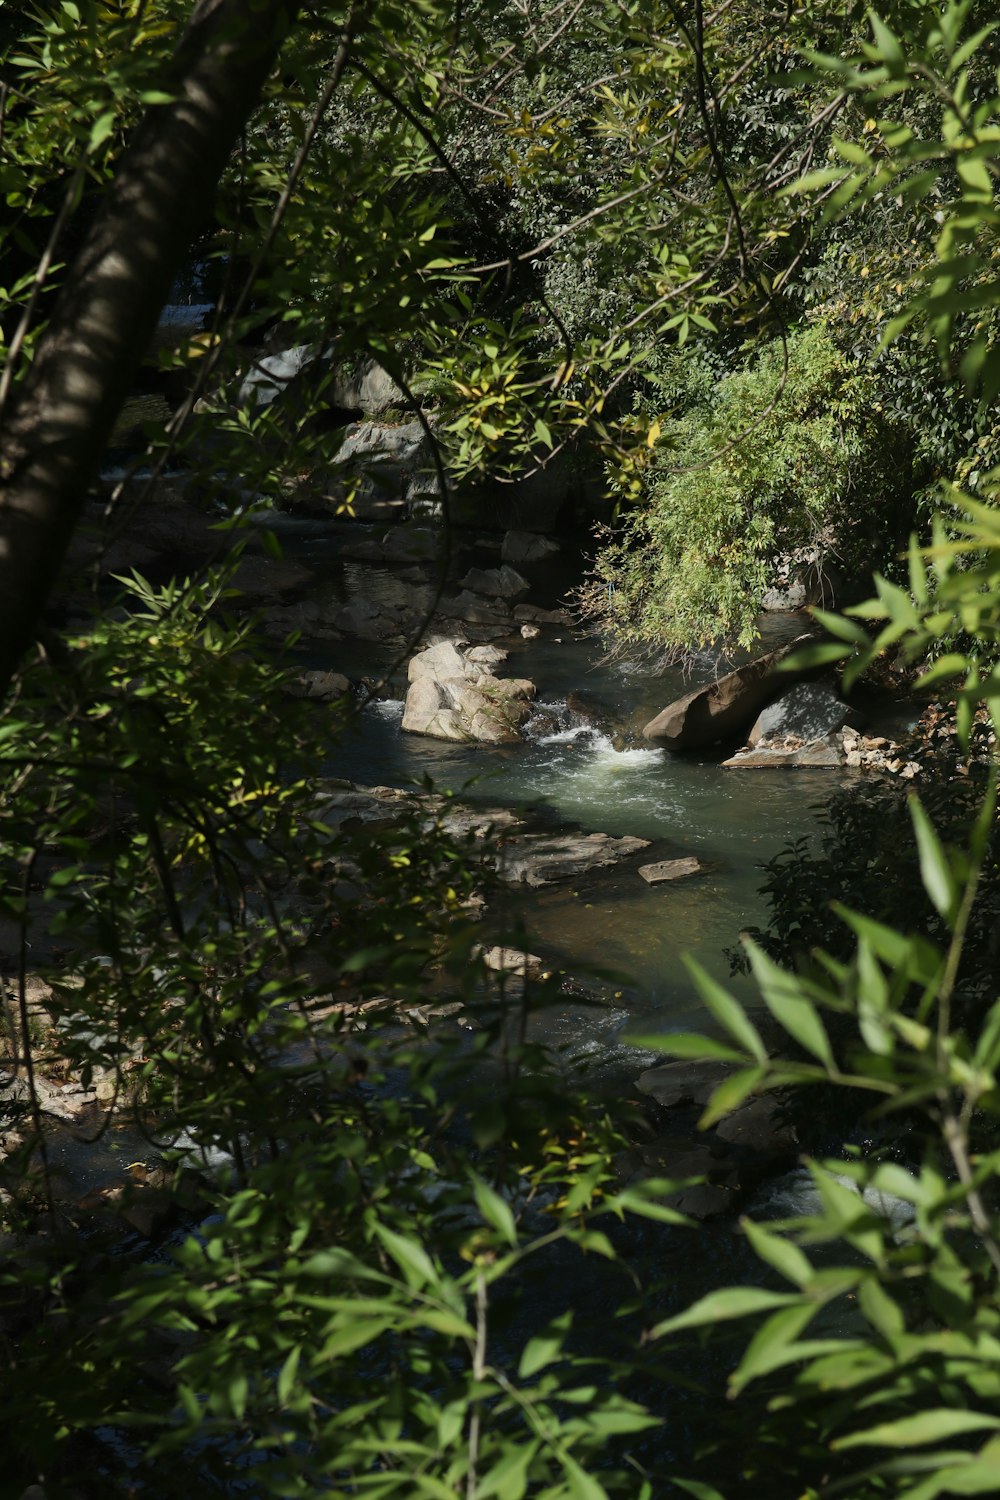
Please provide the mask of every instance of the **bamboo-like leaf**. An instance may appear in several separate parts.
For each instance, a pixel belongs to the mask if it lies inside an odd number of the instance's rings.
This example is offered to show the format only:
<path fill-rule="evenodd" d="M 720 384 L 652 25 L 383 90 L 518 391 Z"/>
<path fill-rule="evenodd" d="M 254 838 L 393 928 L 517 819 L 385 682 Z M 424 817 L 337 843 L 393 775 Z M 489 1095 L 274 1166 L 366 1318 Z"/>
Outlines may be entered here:
<path fill-rule="evenodd" d="M 797 977 L 784 971 L 755 944 L 748 942 L 746 946 L 753 972 L 768 1008 L 773 1016 L 788 1034 L 827 1068 L 832 1071 L 835 1065 L 831 1045 L 821 1018 L 815 1007 L 802 991 L 802 987 Z"/>
<path fill-rule="evenodd" d="M 813 1268 L 803 1251 L 786 1237 L 775 1233 L 745 1217 L 741 1222 L 741 1226 L 756 1254 L 788 1280 L 802 1289 L 811 1282 L 814 1274 Z"/>
<path fill-rule="evenodd" d="M 919 799 L 914 797 L 910 802 L 910 813 L 916 835 L 923 886 L 940 915 L 950 922 L 956 913 L 959 895 L 957 884 L 947 856 L 930 821 Z"/>
<path fill-rule="evenodd" d="M 651 1337 L 659 1337 L 685 1328 L 709 1325 L 716 1322 L 737 1319 L 800 1303 L 801 1298 L 795 1294 L 774 1292 L 758 1287 L 741 1286 L 720 1289 L 704 1296 L 681 1313 L 655 1326 L 651 1333 Z"/>
<path fill-rule="evenodd" d="M 765 1062 L 767 1058 L 766 1049 L 760 1036 L 741 1005 L 692 958 L 685 956 L 685 964 L 694 979 L 700 997 L 716 1019 L 739 1046 L 760 1062 Z"/>
<path fill-rule="evenodd" d="M 965 1410 L 942 1408 L 933 1408 L 921 1411 L 912 1416 L 885 1423 L 834 1441 L 831 1445 L 835 1450 L 864 1446 L 878 1446 L 906 1448 L 948 1439 L 959 1434 L 1000 1428 L 1000 1418 Z"/>

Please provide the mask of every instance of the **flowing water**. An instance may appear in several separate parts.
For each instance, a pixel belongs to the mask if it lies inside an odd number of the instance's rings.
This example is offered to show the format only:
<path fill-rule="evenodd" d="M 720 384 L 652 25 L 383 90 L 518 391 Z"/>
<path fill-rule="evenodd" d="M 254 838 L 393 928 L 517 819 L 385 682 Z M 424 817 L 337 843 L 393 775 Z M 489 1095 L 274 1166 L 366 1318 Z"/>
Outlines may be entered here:
<path fill-rule="evenodd" d="M 504 746 L 461 745 L 401 732 L 402 697 L 373 702 L 358 714 L 334 756 L 329 771 L 361 783 L 406 786 L 425 776 L 484 805 L 544 809 L 559 822 L 616 835 L 636 835 L 652 841 L 647 856 L 513 899 L 510 915 L 525 922 L 530 950 L 573 974 L 595 969 L 614 971 L 611 993 L 620 996 L 619 1009 L 589 1022 L 598 1051 L 627 1031 L 647 1033 L 702 1025 L 705 1018 L 682 958 L 689 953 L 719 978 L 729 977 L 724 950 L 736 946 L 741 930 L 766 919 L 761 866 L 791 840 L 814 829 L 817 809 L 843 777 L 838 771 L 726 770 L 721 750 L 687 756 L 652 747 L 641 739 L 641 728 L 662 706 L 718 671 L 715 661 L 703 661 L 689 677 L 677 669 L 657 670 L 634 660 L 609 660 L 595 638 L 571 627 L 546 629 L 543 639 L 502 641 L 511 654 L 500 674 L 531 677 L 538 685 L 538 701 L 523 744 Z M 638 863 L 697 854 L 707 874 L 650 887 L 637 874 Z M 329 647 L 312 653 L 310 662 L 358 674 L 359 658 Z M 799 632 L 802 621 L 778 617 L 767 622 L 768 645 Z M 392 653 L 367 646 L 361 659 L 366 672 L 386 671 Z M 575 694 L 584 699 L 597 722 L 588 723 L 566 703 L 579 707 Z M 753 1002 L 746 980 L 736 978 L 732 986 Z M 402 693 L 403 685 L 391 682 L 388 691 Z"/>

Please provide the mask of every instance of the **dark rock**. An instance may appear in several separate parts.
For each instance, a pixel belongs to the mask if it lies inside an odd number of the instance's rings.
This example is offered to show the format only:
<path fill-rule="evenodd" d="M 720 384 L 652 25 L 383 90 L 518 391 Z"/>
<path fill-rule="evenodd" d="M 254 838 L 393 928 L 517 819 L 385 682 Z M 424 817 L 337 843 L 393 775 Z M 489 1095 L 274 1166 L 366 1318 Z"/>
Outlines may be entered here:
<path fill-rule="evenodd" d="M 341 698 L 350 694 L 351 686 L 349 679 L 339 672 L 319 670 L 308 670 L 303 672 L 292 682 L 287 685 L 286 690 L 291 696 L 324 701 Z"/>
<path fill-rule="evenodd" d="M 512 601 L 523 599 L 529 591 L 529 584 L 517 571 L 505 564 L 500 569 L 470 569 L 461 581 L 461 587 L 474 593 Z"/>
<path fill-rule="evenodd" d="M 540 561 L 561 551 L 559 544 L 548 537 L 529 532 L 512 530 L 504 535 L 501 551 L 502 562 L 514 564 L 524 564 Z"/>
<path fill-rule="evenodd" d="M 733 1070 L 729 1063 L 675 1061 L 648 1069 L 639 1076 L 636 1085 L 640 1091 L 652 1098 L 664 1108 L 671 1108 L 685 1104 L 706 1105 L 715 1089 Z"/>
<path fill-rule="evenodd" d="M 789 680 L 787 675 L 775 676 L 776 669 L 789 655 L 811 639 L 803 636 L 674 701 L 643 728 L 644 737 L 672 749 L 694 749 L 703 747 L 739 733 L 781 689 Z"/>

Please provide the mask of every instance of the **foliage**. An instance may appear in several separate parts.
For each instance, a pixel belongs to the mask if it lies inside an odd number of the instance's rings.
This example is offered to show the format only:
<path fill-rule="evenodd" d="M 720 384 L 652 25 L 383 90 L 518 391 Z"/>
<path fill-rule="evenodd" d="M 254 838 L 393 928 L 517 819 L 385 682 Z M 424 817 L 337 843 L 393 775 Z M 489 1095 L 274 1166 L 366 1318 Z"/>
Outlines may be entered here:
<path fill-rule="evenodd" d="M 682 396 L 680 416 L 662 415 L 662 433 L 647 470 L 645 503 L 629 513 L 598 557 L 587 610 L 618 637 L 670 650 L 696 648 L 732 638 L 747 646 L 755 639 L 757 618 L 776 554 L 807 553 L 820 576 L 832 560 L 849 575 L 867 566 L 881 547 L 889 554 L 908 529 L 907 513 L 914 487 L 912 443 L 904 427 L 885 421 L 880 411 L 878 379 L 852 363 L 821 324 L 767 345 L 742 368 L 712 382 L 708 370 L 688 376 L 690 362 L 677 355 L 650 392 L 650 402 L 665 398 L 677 409 L 676 383 L 687 380 L 697 394 Z"/>
<path fill-rule="evenodd" d="M 598 1113 L 570 1108 L 537 1050 L 518 1042 L 511 997 L 476 1004 L 484 970 L 469 957 L 474 933 L 463 906 L 476 878 L 470 854 L 421 804 L 386 830 L 336 828 L 324 818 L 323 788 L 300 771 L 324 752 L 310 710 L 281 696 L 282 675 L 217 615 L 221 581 L 155 590 L 136 579 L 127 590 L 128 609 L 69 642 L 65 660 L 35 663 L 0 724 L 5 790 L 0 812 L 4 916 L 21 933 L 20 977 L 8 986 L 22 1019 L 26 955 L 51 980 L 55 998 L 41 1040 L 14 1024 L 33 1074 L 110 1078 L 152 1154 L 174 1162 L 165 1182 L 188 1208 L 166 1257 L 93 1263 L 66 1279 L 80 1252 L 79 1207 L 60 1190 L 48 1155 L 57 1142 L 37 1091 L 5 1100 L 5 1134 L 18 1127 L 25 1144 L 5 1165 L 7 1221 L 33 1231 L 0 1269 L 0 1304 L 8 1336 L 6 1479 L 46 1477 L 47 1494 L 75 1493 L 75 1469 L 89 1450 L 106 1493 L 157 1492 L 159 1465 L 168 1457 L 176 1485 L 249 1484 L 255 1494 L 373 1493 L 592 1496 L 646 1492 L 602 1457 L 608 1441 L 654 1422 L 572 1347 L 572 1300 L 553 1310 L 553 1325 L 513 1338 L 494 1329 L 528 1260 L 559 1244 L 578 1254 L 617 1258 L 596 1217 L 618 1221 L 629 1207 L 673 1222 L 678 1216 L 612 1186 L 606 1162 L 614 1135 Z M 394 1017 L 432 1001 L 463 999 L 480 1026 L 473 1041 L 442 1023 L 433 1049 Z M 376 997 L 389 1019 L 357 1030 L 358 1006 Z"/>

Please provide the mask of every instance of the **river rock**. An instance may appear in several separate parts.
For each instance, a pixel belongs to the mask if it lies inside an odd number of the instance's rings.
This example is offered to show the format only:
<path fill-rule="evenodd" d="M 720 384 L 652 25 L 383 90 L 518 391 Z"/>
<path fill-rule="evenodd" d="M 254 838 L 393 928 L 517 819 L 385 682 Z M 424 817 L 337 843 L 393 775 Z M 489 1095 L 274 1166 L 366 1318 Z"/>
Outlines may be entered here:
<path fill-rule="evenodd" d="M 614 864 L 649 846 L 649 841 L 631 836 L 615 837 L 602 833 L 567 833 L 549 834 L 516 834 L 507 838 L 502 847 L 489 861 L 494 864 L 500 877 L 510 883 L 523 883 L 533 887 L 543 886 L 564 879 L 575 878 L 592 870 Z"/>
<path fill-rule="evenodd" d="M 560 609 L 548 609 L 528 604 L 522 603 L 514 606 L 513 615 L 515 622 L 523 622 L 539 624 L 547 624 L 568 626 L 573 624 L 573 619 L 567 611 Z"/>
<path fill-rule="evenodd" d="M 705 868 L 697 857 L 684 857 L 641 866 L 638 873 L 647 884 L 657 884 L 675 880 L 703 873 Z"/>
<path fill-rule="evenodd" d="M 786 767 L 805 769 L 839 769 L 846 763 L 841 740 L 836 734 L 825 738 L 803 742 L 791 739 L 784 741 L 766 741 L 754 749 L 742 750 L 722 763 L 724 768 L 743 769 L 766 769 Z"/>
<path fill-rule="evenodd" d="M 841 700 L 828 684 L 821 682 L 800 682 L 761 711 L 748 734 L 747 741 L 750 748 L 791 735 L 806 741 L 821 739 L 847 725 L 860 729 L 862 720 L 859 713 Z"/>
<path fill-rule="evenodd" d="M 537 562 L 560 552 L 560 545 L 548 537 L 535 533 L 514 530 L 510 530 L 504 536 L 501 548 L 501 558 L 504 563 L 521 564 Z"/>
<path fill-rule="evenodd" d="M 335 344 L 320 344 L 300 345 L 265 354 L 256 360 L 240 385 L 239 404 L 259 407 L 270 406 L 279 401 L 295 415 L 307 410 L 318 396 L 324 406 L 349 414 L 375 416 L 404 404 L 406 397 L 387 371 L 373 359 L 368 358 L 352 363 L 333 363 Z"/>
<path fill-rule="evenodd" d="M 478 624 L 509 629 L 511 620 L 509 607 L 502 598 L 481 595 L 464 588 L 457 596 L 442 599 L 438 606 L 438 614 L 444 619 L 457 619 L 470 624 Z"/>
<path fill-rule="evenodd" d="M 231 584 L 244 598 L 255 602 L 266 603 L 303 591 L 314 579 L 315 575 L 311 569 L 298 562 L 283 558 L 277 559 L 271 557 L 244 555 L 240 560 L 232 579 Z"/>
<path fill-rule="evenodd" d="M 511 975 L 524 979 L 539 979 L 545 968 L 542 958 L 515 948 L 499 946 L 493 946 L 483 951 L 481 957 L 486 967 L 493 971 Z"/>
<path fill-rule="evenodd" d="M 645 1070 L 637 1079 L 636 1087 L 666 1109 L 686 1104 L 706 1105 L 715 1089 L 732 1071 L 732 1065 L 722 1062 L 698 1062 L 674 1061 Z"/>
<path fill-rule="evenodd" d="M 349 694 L 351 690 L 350 680 L 340 672 L 313 669 L 304 671 L 286 685 L 285 690 L 290 696 L 321 701 L 328 701 L 341 698 Z"/>
<path fill-rule="evenodd" d="M 776 668 L 795 650 L 807 643 L 810 637 L 803 636 L 677 699 L 647 723 L 643 730 L 644 737 L 671 749 L 697 749 L 735 735 L 745 728 L 789 680 L 787 676 L 775 677 Z"/>
<path fill-rule="evenodd" d="M 461 581 L 461 587 L 474 593 L 512 601 L 523 599 L 529 591 L 529 583 L 515 569 L 505 564 L 500 569 L 471 568 Z"/>
<path fill-rule="evenodd" d="M 503 679 L 495 677 L 491 668 L 506 659 L 505 653 L 493 654 L 481 647 L 463 650 L 463 642 L 439 641 L 413 658 L 408 667 L 409 684 L 402 722 L 403 731 L 447 739 L 500 744 L 518 740 L 518 729 L 530 712 L 529 704 L 535 693 L 535 684 L 527 679 Z"/>
<path fill-rule="evenodd" d="M 404 522 L 391 528 L 384 536 L 381 546 L 381 555 L 389 562 L 422 562 L 436 559 L 442 551 L 445 538 L 444 532 L 438 527 L 421 525 L 411 522 Z"/>

